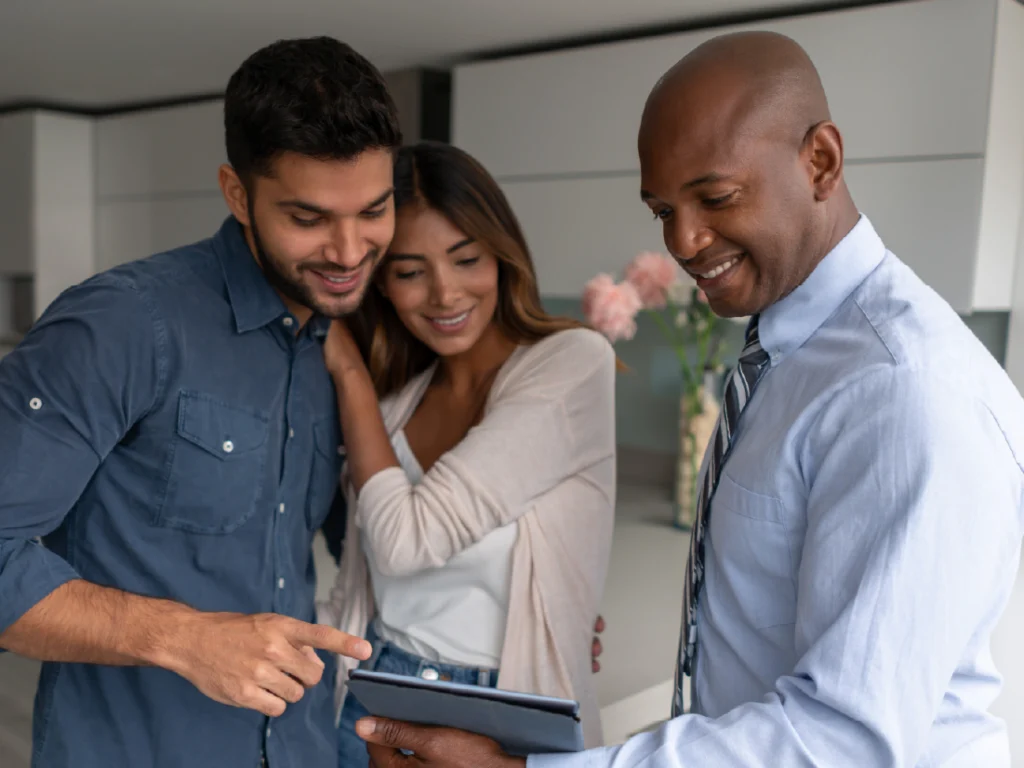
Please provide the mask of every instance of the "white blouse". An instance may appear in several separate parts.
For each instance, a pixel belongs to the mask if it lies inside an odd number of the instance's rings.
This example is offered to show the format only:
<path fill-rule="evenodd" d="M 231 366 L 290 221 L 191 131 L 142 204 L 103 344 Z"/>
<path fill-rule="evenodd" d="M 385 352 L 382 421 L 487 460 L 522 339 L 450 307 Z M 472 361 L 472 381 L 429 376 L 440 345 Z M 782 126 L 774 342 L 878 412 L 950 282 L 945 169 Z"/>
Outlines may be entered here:
<path fill-rule="evenodd" d="M 517 526 L 513 523 L 499 528 L 457 554 L 440 567 L 409 575 L 386 575 L 377 567 L 370 538 L 362 539 L 374 593 L 377 614 L 375 628 L 382 639 L 407 652 L 438 663 L 498 670 L 505 635 L 512 570 L 512 555 L 517 537 Z M 395 453 L 411 484 L 417 485 L 424 475 L 402 429 L 391 438 Z"/>

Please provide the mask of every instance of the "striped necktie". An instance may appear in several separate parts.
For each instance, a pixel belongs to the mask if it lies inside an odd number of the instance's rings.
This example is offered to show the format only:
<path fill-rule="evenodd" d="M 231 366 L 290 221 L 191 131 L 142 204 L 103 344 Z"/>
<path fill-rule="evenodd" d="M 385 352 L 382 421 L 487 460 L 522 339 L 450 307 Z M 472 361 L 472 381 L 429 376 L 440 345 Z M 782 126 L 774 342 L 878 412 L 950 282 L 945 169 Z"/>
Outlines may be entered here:
<path fill-rule="evenodd" d="M 697 641 L 696 617 L 698 600 L 704 576 L 704 545 L 712 498 L 717 486 L 722 468 L 728 457 L 733 435 L 738 425 L 742 411 L 750 399 L 759 381 L 769 366 L 769 356 L 761 347 L 758 330 L 758 316 L 754 315 L 748 325 L 745 344 L 737 365 L 726 383 L 721 411 L 715 430 L 704 457 L 698 489 L 697 516 L 692 534 L 684 588 L 683 632 L 681 636 L 673 702 L 673 718 L 682 713 L 682 689 L 683 675 L 692 675 Z"/>

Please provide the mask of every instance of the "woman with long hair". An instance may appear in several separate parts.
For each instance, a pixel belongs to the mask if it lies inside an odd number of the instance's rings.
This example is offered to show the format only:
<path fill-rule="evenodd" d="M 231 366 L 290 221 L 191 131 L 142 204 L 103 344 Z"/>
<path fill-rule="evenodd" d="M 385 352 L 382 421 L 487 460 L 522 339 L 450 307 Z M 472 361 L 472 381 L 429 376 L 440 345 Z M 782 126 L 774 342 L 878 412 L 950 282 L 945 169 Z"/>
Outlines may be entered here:
<path fill-rule="evenodd" d="M 333 323 L 323 350 L 336 387 L 347 455 L 343 478 L 350 511 L 338 578 L 320 620 L 369 639 L 375 650 L 365 669 L 577 699 L 588 747 L 602 744 L 599 710 L 592 682 L 591 642 L 609 559 L 615 501 L 614 354 L 606 339 L 572 320 L 552 317 L 543 310 L 532 260 L 518 223 L 497 183 L 475 159 L 449 144 L 423 143 L 400 150 L 395 171 L 396 234 L 357 317 Z M 340 766 L 367 765 L 366 745 L 354 732 L 355 722 L 368 713 L 344 688 L 351 662 L 339 658 Z"/>

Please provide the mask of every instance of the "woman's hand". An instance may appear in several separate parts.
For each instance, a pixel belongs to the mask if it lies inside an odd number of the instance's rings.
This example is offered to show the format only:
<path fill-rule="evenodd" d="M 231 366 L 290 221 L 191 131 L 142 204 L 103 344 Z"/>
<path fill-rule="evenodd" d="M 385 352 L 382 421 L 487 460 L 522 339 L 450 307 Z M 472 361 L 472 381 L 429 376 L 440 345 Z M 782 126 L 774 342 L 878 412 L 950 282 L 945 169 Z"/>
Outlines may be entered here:
<path fill-rule="evenodd" d="M 334 319 L 331 323 L 329 331 L 323 345 L 323 353 L 326 367 L 337 382 L 348 371 L 365 371 L 365 364 L 346 322 L 340 319 Z"/>
<path fill-rule="evenodd" d="M 357 494 L 371 477 L 385 469 L 400 466 L 385 426 L 372 379 L 346 322 L 335 318 L 323 343 L 323 353 L 326 366 L 333 379 L 342 431 L 346 445 L 349 475 Z"/>

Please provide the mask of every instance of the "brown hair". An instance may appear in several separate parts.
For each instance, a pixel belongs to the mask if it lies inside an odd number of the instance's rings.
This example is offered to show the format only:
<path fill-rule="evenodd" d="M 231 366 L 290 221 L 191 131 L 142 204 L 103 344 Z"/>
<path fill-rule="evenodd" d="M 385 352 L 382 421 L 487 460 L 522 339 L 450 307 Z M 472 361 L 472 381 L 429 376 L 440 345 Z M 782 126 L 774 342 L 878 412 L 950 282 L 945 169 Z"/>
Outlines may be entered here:
<path fill-rule="evenodd" d="M 532 343 L 560 331 L 584 325 L 569 318 L 550 316 L 542 307 L 533 262 L 517 219 L 499 186 L 482 165 L 462 150 L 445 143 L 425 141 L 399 149 L 395 166 L 395 210 L 410 205 L 423 205 L 440 213 L 469 238 L 480 244 L 498 260 L 498 297 L 494 321 L 507 337 L 517 343 Z M 354 337 L 368 366 L 378 395 L 382 397 L 401 388 L 412 378 L 427 368 L 438 357 L 433 351 L 409 332 L 375 282 L 369 287 L 363 306 L 350 321 Z"/>

